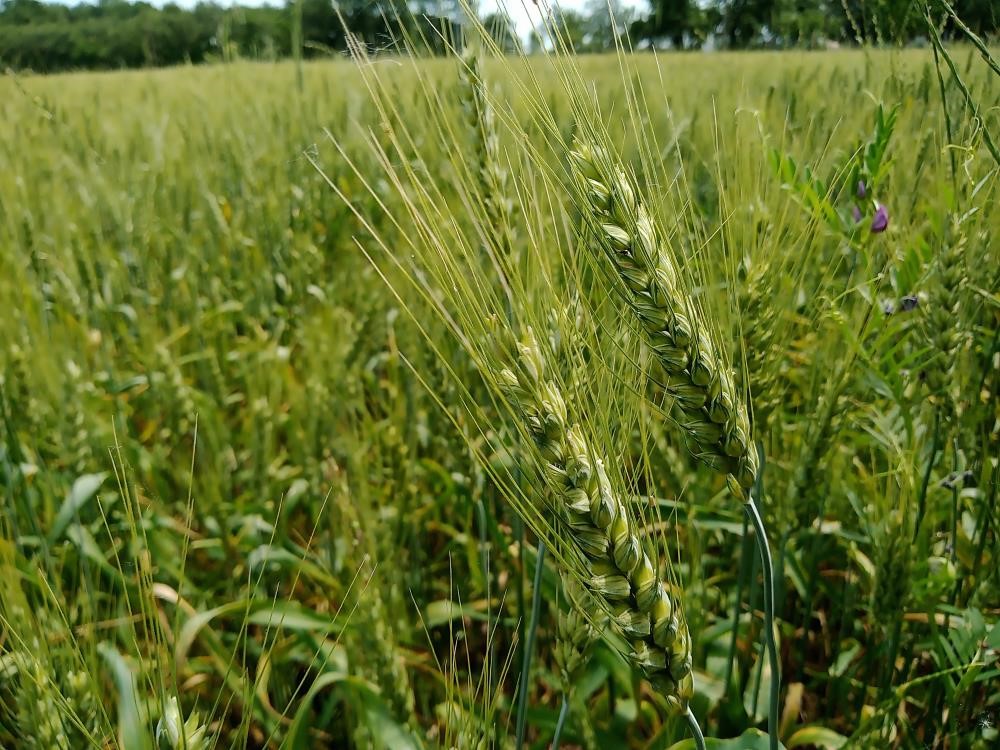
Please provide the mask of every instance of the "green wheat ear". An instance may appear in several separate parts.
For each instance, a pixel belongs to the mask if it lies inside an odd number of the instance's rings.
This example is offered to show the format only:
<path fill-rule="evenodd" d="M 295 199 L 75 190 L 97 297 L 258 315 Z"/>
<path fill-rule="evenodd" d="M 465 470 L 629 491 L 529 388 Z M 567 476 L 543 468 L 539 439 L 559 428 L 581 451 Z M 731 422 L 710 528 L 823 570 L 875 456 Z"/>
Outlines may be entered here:
<path fill-rule="evenodd" d="M 671 594 L 643 546 L 635 522 L 621 497 L 614 491 L 603 459 L 597 456 L 580 424 L 569 424 L 566 403 L 557 384 L 546 377 L 546 361 L 530 327 L 516 344 L 517 360 L 495 374 L 500 385 L 521 416 L 541 459 L 541 476 L 553 508 L 566 534 L 565 544 L 571 557 L 578 552 L 583 562 L 583 585 L 604 611 L 609 612 L 611 625 L 628 640 L 630 662 L 665 696 L 671 709 L 684 712 L 693 692 L 691 642 L 679 600 Z"/>
<path fill-rule="evenodd" d="M 459 66 L 459 97 L 466 125 L 471 135 L 476 162 L 473 166 L 478 187 L 489 227 L 493 230 L 495 242 L 502 253 L 509 254 L 512 249 L 512 224 L 513 202 L 509 196 L 508 171 L 503 165 L 495 113 L 483 75 L 479 54 L 475 47 L 470 45 L 463 52 Z"/>
<path fill-rule="evenodd" d="M 556 638 L 552 653 L 564 701 L 563 718 L 572 705 L 578 715 L 582 744 L 586 750 L 595 750 L 600 747 L 594 728 L 583 701 L 575 689 L 607 624 L 607 618 L 601 618 L 595 623 L 593 612 L 599 612 L 599 605 L 576 579 L 564 573 L 561 577 L 563 593 L 568 601 L 568 607 L 559 610 L 556 622 Z M 554 736 L 553 747 L 557 743 Z"/>
<path fill-rule="evenodd" d="M 611 260 L 627 291 L 626 296 L 641 325 L 647 343 L 664 371 L 666 391 L 675 399 L 676 418 L 695 457 L 728 476 L 730 487 L 744 502 L 749 501 L 758 468 L 745 404 L 711 339 L 710 330 L 690 296 L 686 294 L 674 258 L 659 235 L 650 212 L 639 196 L 632 179 L 605 149 L 578 141 L 569 155 L 583 214 L 594 239 L 593 246 Z"/>

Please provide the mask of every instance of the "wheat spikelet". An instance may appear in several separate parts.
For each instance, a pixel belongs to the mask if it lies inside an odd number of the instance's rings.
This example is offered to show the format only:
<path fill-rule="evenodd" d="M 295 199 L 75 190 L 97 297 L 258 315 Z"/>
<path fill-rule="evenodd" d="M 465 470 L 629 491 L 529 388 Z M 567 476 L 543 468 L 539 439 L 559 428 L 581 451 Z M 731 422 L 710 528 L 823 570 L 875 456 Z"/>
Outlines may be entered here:
<path fill-rule="evenodd" d="M 207 750 L 210 745 L 210 741 L 206 734 L 206 727 L 200 723 L 198 712 L 193 712 L 186 720 L 183 718 L 176 696 L 171 696 L 166 703 L 162 716 L 158 723 L 156 731 L 157 745 L 164 750 Z"/>
<path fill-rule="evenodd" d="M 545 360 L 530 328 L 518 345 L 517 369 L 503 368 L 497 374 L 498 380 L 520 412 L 542 460 L 542 477 L 555 513 L 575 547 L 586 558 L 584 584 L 595 599 L 611 614 L 611 624 L 629 640 L 632 662 L 666 697 L 672 709 L 685 710 L 692 691 L 690 637 L 678 601 L 667 589 L 642 544 L 626 506 L 613 489 L 603 461 L 596 456 L 579 424 L 569 425 L 566 405 L 556 383 L 546 378 Z"/>
<path fill-rule="evenodd" d="M 369 585 L 364 586 L 364 605 L 356 616 L 360 619 L 359 640 L 363 645 L 365 657 L 380 688 L 384 693 L 393 715 L 400 722 L 415 726 L 415 700 L 406 664 L 398 650 L 397 630 L 393 625 L 385 599 L 394 593 L 395 587 L 387 583 L 375 568 L 373 562 L 378 553 L 371 528 L 363 512 L 359 512 L 358 499 L 352 496 L 346 478 L 342 476 L 340 489 L 336 495 L 336 507 L 340 511 L 345 540 L 349 545 L 347 554 Z"/>
<path fill-rule="evenodd" d="M 747 502 L 757 473 L 757 455 L 752 445 L 746 407 L 709 335 L 709 330 L 689 296 L 684 293 L 674 258 L 658 234 L 652 217 L 626 172 L 601 148 L 578 142 L 570 154 L 576 182 L 581 194 L 583 212 L 593 233 L 595 245 L 612 261 L 627 290 L 629 301 L 642 326 L 647 342 L 664 371 L 666 390 L 676 400 L 677 419 L 695 456 L 728 476 L 731 489 Z"/>

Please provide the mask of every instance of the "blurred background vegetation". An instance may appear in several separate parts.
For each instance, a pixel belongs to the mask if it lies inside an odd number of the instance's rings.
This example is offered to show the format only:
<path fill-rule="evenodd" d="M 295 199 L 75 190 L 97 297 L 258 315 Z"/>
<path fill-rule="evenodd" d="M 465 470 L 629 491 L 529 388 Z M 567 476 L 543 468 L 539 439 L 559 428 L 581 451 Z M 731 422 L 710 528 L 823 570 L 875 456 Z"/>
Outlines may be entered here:
<path fill-rule="evenodd" d="M 283 5 L 246 7 L 200 2 L 191 8 L 114 0 L 66 5 L 36 0 L 3 0 L 0 4 L 0 64 L 39 72 L 172 65 L 236 59 L 274 60 L 294 55 L 294 18 L 302 13 L 302 53 L 309 58 L 343 52 L 347 45 L 342 24 L 330 0 L 290 0 Z M 626 33 L 636 47 L 652 45 L 683 49 L 711 46 L 731 49 L 758 48 L 818 47 L 869 40 L 885 43 L 926 41 L 922 4 L 901 0 L 655 0 L 637 6 L 591 0 L 581 10 L 563 9 L 557 14 L 577 52 L 609 51 Z M 340 0 L 337 4 L 350 30 L 373 48 L 389 48 L 414 32 L 451 27 L 453 39 L 463 14 L 459 0 Z M 956 0 L 950 5 L 973 33 L 988 38 L 1000 29 L 1000 6 L 992 0 Z M 504 48 L 514 48 L 510 18 L 491 12 L 482 19 Z M 423 36 L 439 54 L 446 48 L 432 32 Z M 944 14 L 942 33 L 946 39 L 957 30 Z M 527 41 L 530 48 L 546 43 L 535 34 Z"/>

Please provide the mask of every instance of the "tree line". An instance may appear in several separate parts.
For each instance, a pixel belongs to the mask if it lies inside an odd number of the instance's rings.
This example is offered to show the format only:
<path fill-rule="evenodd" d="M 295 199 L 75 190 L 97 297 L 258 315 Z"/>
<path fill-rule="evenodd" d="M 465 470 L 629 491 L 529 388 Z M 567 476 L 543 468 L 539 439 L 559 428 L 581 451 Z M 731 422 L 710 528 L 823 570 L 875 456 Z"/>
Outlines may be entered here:
<path fill-rule="evenodd" d="M 289 0 L 282 6 L 224 8 L 212 2 L 201 2 L 188 10 L 170 2 L 160 8 L 143 1 L 101 0 L 96 4 L 61 5 L 31 0 L 0 0 L 0 65 L 45 72 L 73 69 L 98 69 L 172 65 L 244 58 L 272 60 L 294 55 L 295 40 L 301 38 L 301 53 L 308 58 L 345 51 L 349 41 L 331 0 Z M 925 11 L 948 29 L 946 0 L 652 0 L 641 12 L 621 2 L 604 0 L 591 0 L 583 11 L 560 10 L 557 22 L 579 52 L 610 50 L 626 33 L 633 45 L 691 49 L 708 45 L 731 48 L 807 47 L 856 42 L 899 43 L 920 40 L 926 32 Z M 352 33 L 372 49 L 391 49 L 403 38 L 421 37 L 432 52 L 444 50 L 443 40 L 460 34 L 461 11 L 458 0 L 338 0 L 338 7 Z M 985 38 L 995 37 L 1000 29 L 1000 4 L 992 0 L 951 0 L 953 8 L 973 32 Z M 509 20 L 494 13 L 482 20 L 505 49 L 517 46 Z M 536 34 L 529 41 L 529 49 L 546 45 L 546 38 Z"/>

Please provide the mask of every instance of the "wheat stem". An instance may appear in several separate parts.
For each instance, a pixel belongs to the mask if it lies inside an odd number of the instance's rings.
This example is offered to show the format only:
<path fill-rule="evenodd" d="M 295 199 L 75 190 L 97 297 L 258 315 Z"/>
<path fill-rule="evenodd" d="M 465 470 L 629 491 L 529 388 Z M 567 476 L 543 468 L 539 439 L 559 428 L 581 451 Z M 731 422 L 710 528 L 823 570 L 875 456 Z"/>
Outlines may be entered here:
<path fill-rule="evenodd" d="M 539 541 L 537 549 L 536 563 L 533 581 L 531 617 L 526 636 L 526 642 L 524 646 L 521 675 L 519 683 L 519 689 L 516 726 L 516 748 L 520 750 L 523 744 L 526 723 L 527 691 L 530 678 L 530 672 L 535 640 L 540 616 L 541 600 L 541 581 L 546 551 L 544 543 Z"/>
<path fill-rule="evenodd" d="M 690 707 L 688 707 L 685 715 L 693 736 L 695 744 L 697 750 L 707 750 L 705 738 L 699 724 Z"/>
<path fill-rule="evenodd" d="M 749 522 L 748 513 L 743 515 L 741 543 L 740 562 L 733 611 L 733 624 L 724 682 L 724 695 L 728 695 L 734 667 L 739 631 L 739 623 L 742 604 L 742 599 L 748 565 L 748 559 L 751 549 L 751 542 L 749 532 Z"/>
<path fill-rule="evenodd" d="M 779 708 L 780 680 L 780 668 L 778 660 L 777 646 L 774 634 L 774 586 L 772 558 L 763 521 L 754 501 L 752 500 L 745 505 L 746 512 L 750 517 L 758 538 L 758 548 L 761 556 L 764 581 L 764 612 L 765 636 L 771 673 L 768 722 L 769 738 L 771 750 L 779 750 L 777 725 Z"/>
<path fill-rule="evenodd" d="M 560 743 L 562 731 L 569 712 L 569 704 L 568 693 L 564 693 L 561 707 L 554 732 L 551 746 L 552 750 L 558 750 Z"/>

